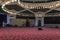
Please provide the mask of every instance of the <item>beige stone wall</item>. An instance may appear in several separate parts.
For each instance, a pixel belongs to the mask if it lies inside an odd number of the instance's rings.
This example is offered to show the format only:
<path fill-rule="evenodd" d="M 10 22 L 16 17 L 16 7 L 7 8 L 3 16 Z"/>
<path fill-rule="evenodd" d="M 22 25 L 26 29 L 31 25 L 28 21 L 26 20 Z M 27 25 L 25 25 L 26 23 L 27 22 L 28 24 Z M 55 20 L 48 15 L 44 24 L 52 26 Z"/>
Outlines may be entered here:
<path fill-rule="evenodd" d="M 11 25 L 13 25 L 24 26 L 26 26 L 26 19 L 11 19 L 11 23 L 10 21 Z M 35 24 L 34 19 L 30 19 L 28 20 L 30 25 L 30 26 L 34 26 Z"/>
<path fill-rule="evenodd" d="M 26 20 L 24 19 L 11 19 L 11 22 L 9 22 L 13 25 L 23 26 L 27 26 L 24 24 L 26 24 Z"/>
<path fill-rule="evenodd" d="M 33 19 L 29 19 L 30 25 L 31 26 L 35 26 L 35 20 Z"/>
<path fill-rule="evenodd" d="M 26 19 L 11 19 L 11 22 L 9 22 L 13 25 L 24 26 L 26 26 Z M 53 27 L 53 28 L 57 26 L 60 28 L 60 24 L 45 24 L 45 27 Z M 29 22 L 30 26 L 35 26 L 35 20 L 33 19 L 29 19 Z"/>

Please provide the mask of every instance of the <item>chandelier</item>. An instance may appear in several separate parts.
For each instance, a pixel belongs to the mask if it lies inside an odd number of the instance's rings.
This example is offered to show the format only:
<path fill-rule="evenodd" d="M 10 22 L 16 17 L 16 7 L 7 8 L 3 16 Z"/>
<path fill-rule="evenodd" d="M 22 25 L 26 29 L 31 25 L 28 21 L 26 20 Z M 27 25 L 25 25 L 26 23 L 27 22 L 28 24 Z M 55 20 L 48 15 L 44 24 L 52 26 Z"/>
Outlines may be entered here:
<path fill-rule="evenodd" d="M 34 9 L 35 7 L 35 9 L 48 8 L 52 8 L 56 6 L 59 6 L 60 5 L 60 1 L 58 1 L 47 3 L 26 3 L 22 2 L 19 0 L 18 1 L 16 0 L 12 1 L 14 0 L 10 1 L 8 1 L 2 5 L 2 9 L 7 12 L 11 14 L 13 14 L 13 12 L 10 12 L 4 9 L 5 5 L 6 5 L 12 2 L 16 2 L 22 7 L 29 9 Z M 16 14 L 15 12 L 14 14 Z"/>

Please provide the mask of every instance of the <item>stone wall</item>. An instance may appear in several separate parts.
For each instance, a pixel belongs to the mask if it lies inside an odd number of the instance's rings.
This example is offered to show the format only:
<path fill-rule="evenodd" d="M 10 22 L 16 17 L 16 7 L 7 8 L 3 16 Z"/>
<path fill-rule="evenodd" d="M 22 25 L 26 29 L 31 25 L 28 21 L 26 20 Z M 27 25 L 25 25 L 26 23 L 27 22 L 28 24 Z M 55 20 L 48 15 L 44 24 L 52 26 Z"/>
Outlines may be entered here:
<path fill-rule="evenodd" d="M 26 19 L 11 19 L 11 23 L 10 21 L 11 25 L 12 25 L 15 26 L 13 25 L 24 26 L 25 28 L 26 24 Z M 60 24 L 46 24 L 43 26 L 48 27 L 56 28 L 54 27 L 58 26 L 60 29 Z M 35 26 L 35 20 L 33 19 L 29 19 L 29 22 L 30 26 Z"/>
<path fill-rule="evenodd" d="M 21 19 L 11 19 L 11 25 L 15 25 L 22 26 L 27 26 L 25 24 L 27 23 L 25 21 L 27 20 Z"/>
<path fill-rule="evenodd" d="M 24 26 L 26 26 L 26 19 L 11 19 L 11 23 L 10 21 L 11 25 L 13 25 Z M 34 26 L 35 24 L 34 20 L 32 19 L 27 20 L 29 21 L 30 26 Z"/>

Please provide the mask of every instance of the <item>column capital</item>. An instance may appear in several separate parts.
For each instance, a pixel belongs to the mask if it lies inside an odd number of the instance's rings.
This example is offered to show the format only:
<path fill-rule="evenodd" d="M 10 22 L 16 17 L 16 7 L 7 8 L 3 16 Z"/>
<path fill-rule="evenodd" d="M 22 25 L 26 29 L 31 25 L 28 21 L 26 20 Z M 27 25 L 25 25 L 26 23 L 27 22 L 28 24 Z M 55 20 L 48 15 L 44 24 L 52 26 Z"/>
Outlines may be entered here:
<path fill-rule="evenodd" d="M 35 17 L 45 17 L 44 13 L 35 13 Z"/>

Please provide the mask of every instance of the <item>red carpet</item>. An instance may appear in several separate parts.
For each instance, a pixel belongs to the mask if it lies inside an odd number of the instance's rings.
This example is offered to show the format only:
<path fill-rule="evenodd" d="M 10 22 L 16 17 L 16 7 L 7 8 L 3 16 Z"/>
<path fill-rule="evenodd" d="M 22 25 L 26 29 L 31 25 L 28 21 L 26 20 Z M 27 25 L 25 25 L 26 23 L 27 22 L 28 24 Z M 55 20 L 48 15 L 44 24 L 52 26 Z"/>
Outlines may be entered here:
<path fill-rule="evenodd" d="M 32 28 L 34 27 L 28 28 L 12 28 L 8 27 L 10 28 L 0 28 L 0 40 L 60 40 L 60 29 L 58 28 L 44 28 L 44 30 L 37 30 L 37 28 Z"/>

